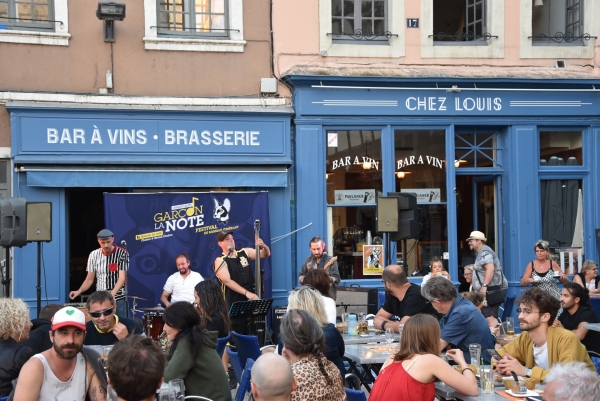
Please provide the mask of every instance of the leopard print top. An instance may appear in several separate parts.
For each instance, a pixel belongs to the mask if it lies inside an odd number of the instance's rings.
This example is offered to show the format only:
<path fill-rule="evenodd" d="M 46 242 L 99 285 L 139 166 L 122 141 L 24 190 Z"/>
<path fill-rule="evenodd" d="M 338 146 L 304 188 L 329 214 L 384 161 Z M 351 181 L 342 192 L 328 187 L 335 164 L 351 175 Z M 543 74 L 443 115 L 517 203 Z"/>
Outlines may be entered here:
<path fill-rule="evenodd" d="M 319 368 L 317 359 L 312 354 L 291 365 L 293 374 L 297 382 L 296 390 L 292 394 L 291 401 L 346 401 L 347 399 L 339 369 L 330 361 L 325 358 L 322 359 L 324 363 L 325 369 L 328 375 L 333 381 L 333 385 L 328 385 L 326 379 L 322 374 Z"/>

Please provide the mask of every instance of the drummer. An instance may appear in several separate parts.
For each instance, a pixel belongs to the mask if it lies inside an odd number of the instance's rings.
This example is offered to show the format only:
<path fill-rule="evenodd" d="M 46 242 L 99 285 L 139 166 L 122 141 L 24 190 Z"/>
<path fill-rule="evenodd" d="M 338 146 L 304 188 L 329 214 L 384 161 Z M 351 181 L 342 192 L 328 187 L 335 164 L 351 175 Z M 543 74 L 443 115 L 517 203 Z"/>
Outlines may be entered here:
<path fill-rule="evenodd" d="M 89 296 L 87 300 L 87 307 L 92 320 L 86 323 L 86 336 L 84 340 L 84 345 L 112 345 L 118 341 L 122 340 L 131 334 L 143 334 L 141 326 L 135 320 L 116 315 L 116 305 L 115 300 L 111 293 L 107 291 L 96 291 Z"/>
<path fill-rule="evenodd" d="M 200 282 L 204 280 L 200 274 L 191 270 L 189 257 L 184 253 L 182 253 L 177 256 L 175 261 L 178 272 L 173 273 L 167 280 L 163 289 L 164 290 L 160 298 L 161 302 L 167 307 L 172 303 L 180 301 L 184 301 L 193 304 L 195 300 L 194 291 L 195 286 Z M 169 294 L 171 298 L 170 303 L 168 299 Z"/>

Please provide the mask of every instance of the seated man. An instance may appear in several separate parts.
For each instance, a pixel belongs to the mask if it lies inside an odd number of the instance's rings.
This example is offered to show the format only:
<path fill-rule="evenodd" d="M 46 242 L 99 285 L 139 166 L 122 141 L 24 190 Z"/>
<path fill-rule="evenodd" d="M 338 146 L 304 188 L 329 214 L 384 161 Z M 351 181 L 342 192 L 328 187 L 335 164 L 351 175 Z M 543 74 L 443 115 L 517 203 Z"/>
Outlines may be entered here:
<path fill-rule="evenodd" d="M 87 334 L 84 341 L 84 345 L 112 345 L 125 338 L 130 334 L 142 334 L 142 328 L 135 320 L 124 317 L 120 317 L 116 315 L 116 311 L 117 305 L 111 293 L 107 291 L 96 291 L 89 296 L 87 300 L 87 307 L 91 316 L 92 320 L 86 323 Z"/>
<path fill-rule="evenodd" d="M 586 349 L 573 332 L 560 328 L 552 327 L 561 303 L 548 292 L 539 288 L 535 287 L 525 290 L 517 300 L 519 317 L 519 327 L 523 332 L 511 342 L 497 351 L 503 358 L 497 362 L 497 370 L 504 375 L 509 375 L 512 370 L 519 376 L 530 377 L 539 382 L 543 382 L 554 364 L 575 361 L 585 362 L 587 367 L 595 372 L 595 368 L 587 353 Z"/>
<path fill-rule="evenodd" d="M 479 311 L 474 304 L 457 293 L 456 288 L 452 282 L 443 276 L 436 276 L 428 280 L 421 290 L 422 295 L 430 301 L 432 306 L 440 313 L 444 315 L 440 321 L 441 331 L 441 348 L 446 349 L 450 344 L 450 348 L 459 348 L 470 361 L 469 344 L 480 344 L 483 351 L 481 355 L 486 364 L 490 364 L 490 355 L 485 350 L 494 348 L 494 341 L 485 317 Z M 470 363 L 478 366 L 480 361 L 471 361 Z"/>
<path fill-rule="evenodd" d="M 593 401 L 597 400 L 600 393 L 600 377 L 597 373 L 589 371 L 585 363 L 577 362 L 570 362 L 563 364 L 557 364 L 553 366 L 546 378 L 547 383 L 544 392 L 544 400 L 549 401 L 569 401 L 573 400 L 582 401 Z"/>
<path fill-rule="evenodd" d="M 374 326 L 382 330 L 389 327 L 393 327 L 395 332 L 398 332 L 399 323 L 405 323 L 410 317 L 420 313 L 425 313 L 434 315 L 438 319 L 441 317 L 427 300 L 421 295 L 420 286 L 409 282 L 403 268 L 398 265 L 389 265 L 383 270 L 382 279 L 386 293 L 386 298 L 385 303 L 377 313 L 374 319 Z M 394 314 L 399 320 L 399 322 L 389 322 Z"/>
<path fill-rule="evenodd" d="M 117 343 L 110 354 L 110 362 L 107 368 L 110 387 L 116 392 L 119 401 L 155 401 L 156 391 L 160 388 L 163 381 L 163 373 L 165 365 L 165 357 L 163 352 L 151 338 L 133 335 Z"/>
<path fill-rule="evenodd" d="M 48 336 L 51 326 L 51 320 L 56 312 L 65 306 L 58 304 L 47 304 L 41 310 L 38 318 L 32 320 L 32 327 L 28 339 L 23 342 L 23 345 L 29 346 L 35 353 L 40 353 L 49 349 L 53 346 L 49 334 Z"/>
<path fill-rule="evenodd" d="M 291 398 L 291 393 L 296 389 L 296 382 L 292 372 L 291 366 L 285 358 L 275 353 L 268 353 L 258 358 L 251 371 L 251 391 L 253 396 L 256 401 L 289 401 Z"/>
<path fill-rule="evenodd" d="M 563 308 L 563 312 L 558 319 L 554 321 L 553 327 L 561 327 L 567 330 L 574 332 L 588 351 L 593 351 L 600 354 L 600 332 L 589 330 L 583 326 L 587 323 L 599 323 L 598 317 L 590 307 L 588 290 L 576 283 L 572 282 L 568 282 L 563 285 L 561 296 L 561 304 Z"/>

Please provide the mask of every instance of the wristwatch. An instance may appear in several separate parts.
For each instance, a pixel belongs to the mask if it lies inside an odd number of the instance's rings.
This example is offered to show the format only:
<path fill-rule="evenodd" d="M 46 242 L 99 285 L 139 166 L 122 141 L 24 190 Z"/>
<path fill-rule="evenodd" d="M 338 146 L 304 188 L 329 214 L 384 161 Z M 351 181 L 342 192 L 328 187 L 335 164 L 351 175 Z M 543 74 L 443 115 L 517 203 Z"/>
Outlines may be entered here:
<path fill-rule="evenodd" d="M 483 284 L 482 287 L 488 287 L 488 284 Z"/>
<path fill-rule="evenodd" d="M 525 374 L 524 375 L 528 378 L 532 377 L 531 376 L 532 370 L 531 368 L 527 368 L 525 371 Z"/>

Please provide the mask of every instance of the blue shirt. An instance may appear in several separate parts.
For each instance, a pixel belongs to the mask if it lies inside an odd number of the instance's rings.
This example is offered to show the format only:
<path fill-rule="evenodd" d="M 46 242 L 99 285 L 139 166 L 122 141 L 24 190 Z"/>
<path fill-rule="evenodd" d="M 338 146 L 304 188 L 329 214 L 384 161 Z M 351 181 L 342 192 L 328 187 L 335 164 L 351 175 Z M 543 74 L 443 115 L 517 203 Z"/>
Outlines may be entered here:
<path fill-rule="evenodd" d="M 481 356 L 486 364 L 489 364 L 491 356 L 486 349 L 494 349 L 494 342 L 490 328 L 482 313 L 471 302 L 460 295 L 458 295 L 447 314 L 440 320 L 441 332 L 441 338 L 450 344 L 454 348 L 460 349 L 464 354 L 466 362 L 470 362 L 469 344 L 477 343 L 481 345 Z M 478 366 L 480 364 L 472 360 L 471 363 Z"/>

